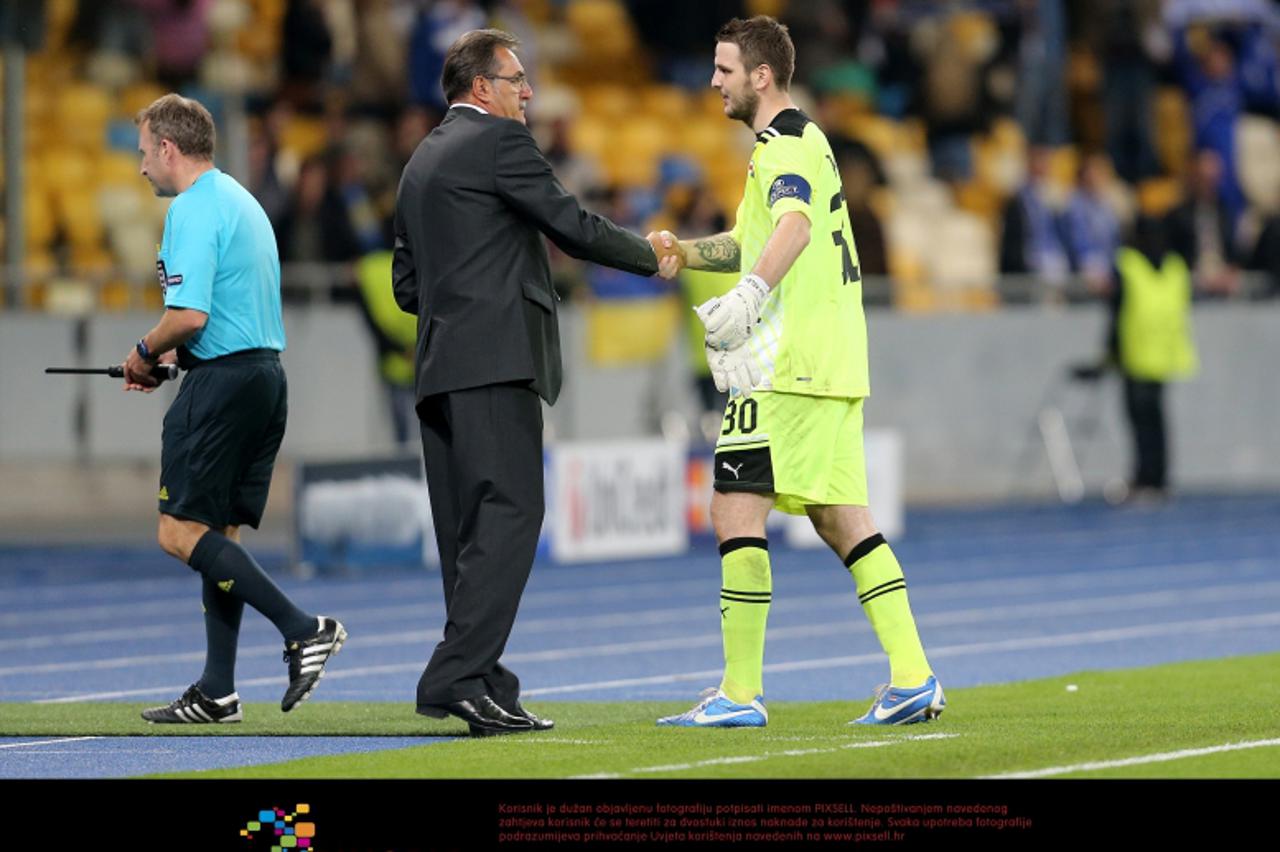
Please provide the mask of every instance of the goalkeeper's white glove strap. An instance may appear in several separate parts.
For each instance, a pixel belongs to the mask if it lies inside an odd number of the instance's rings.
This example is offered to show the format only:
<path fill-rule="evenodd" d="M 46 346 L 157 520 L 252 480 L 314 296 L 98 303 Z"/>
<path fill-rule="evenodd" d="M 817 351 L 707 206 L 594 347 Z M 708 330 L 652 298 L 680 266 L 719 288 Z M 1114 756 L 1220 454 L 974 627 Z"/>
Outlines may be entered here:
<path fill-rule="evenodd" d="M 714 298 L 694 309 L 707 330 L 706 343 L 713 348 L 723 350 L 733 349 L 744 344 L 758 320 L 761 309 L 770 292 L 769 286 L 759 275 L 749 274 L 742 278 L 733 290 L 721 297 Z"/>
<path fill-rule="evenodd" d="M 762 371 L 748 347 L 742 346 L 728 350 L 717 350 L 708 345 L 705 350 L 713 379 L 719 392 L 728 392 L 731 397 L 749 397 L 754 388 L 762 380 Z"/>

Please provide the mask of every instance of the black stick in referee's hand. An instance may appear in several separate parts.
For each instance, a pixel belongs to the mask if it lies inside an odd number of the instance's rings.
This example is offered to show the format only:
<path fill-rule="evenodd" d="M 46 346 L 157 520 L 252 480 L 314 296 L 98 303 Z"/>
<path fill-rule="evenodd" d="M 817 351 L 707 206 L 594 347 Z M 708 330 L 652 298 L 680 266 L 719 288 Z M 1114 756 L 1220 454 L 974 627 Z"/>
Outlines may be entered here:
<path fill-rule="evenodd" d="M 93 375 L 106 375 L 113 378 L 124 378 L 124 372 L 123 365 L 116 365 L 103 368 L 48 367 L 43 371 L 47 374 Z M 151 367 L 151 376 L 157 380 L 157 384 L 167 380 L 172 380 L 177 378 L 179 374 L 179 368 L 177 364 L 157 364 Z"/>

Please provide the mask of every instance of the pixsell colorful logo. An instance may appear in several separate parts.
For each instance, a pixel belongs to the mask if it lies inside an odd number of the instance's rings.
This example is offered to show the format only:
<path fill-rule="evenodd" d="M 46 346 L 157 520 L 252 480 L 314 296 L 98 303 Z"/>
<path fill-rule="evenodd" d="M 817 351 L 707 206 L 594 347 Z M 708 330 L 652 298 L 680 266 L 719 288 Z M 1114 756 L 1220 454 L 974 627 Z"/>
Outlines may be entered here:
<path fill-rule="evenodd" d="M 287 813 L 280 807 L 262 810 L 240 830 L 240 837 L 249 842 L 251 849 L 268 849 L 272 852 L 299 849 L 317 850 L 313 844 L 316 833 L 316 825 L 310 814 L 310 804 L 301 803 L 296 805 L 294 811 Z"/>

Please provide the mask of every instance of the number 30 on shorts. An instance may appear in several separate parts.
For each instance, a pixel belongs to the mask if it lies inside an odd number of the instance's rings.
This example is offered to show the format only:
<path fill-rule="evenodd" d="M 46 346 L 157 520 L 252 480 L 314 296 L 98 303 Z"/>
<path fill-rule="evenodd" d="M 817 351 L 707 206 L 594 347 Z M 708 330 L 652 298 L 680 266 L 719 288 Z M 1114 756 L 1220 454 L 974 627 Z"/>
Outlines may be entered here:
<path fill-rule="evenodd" d="M 758 407 L 756 398 L 747 398 L 742 400 L 731 399 L 728 403 L 724 417 L 724 424 L 721 435 L 726 436 L 736 433 L 746 435 L 756 431 Z"/>

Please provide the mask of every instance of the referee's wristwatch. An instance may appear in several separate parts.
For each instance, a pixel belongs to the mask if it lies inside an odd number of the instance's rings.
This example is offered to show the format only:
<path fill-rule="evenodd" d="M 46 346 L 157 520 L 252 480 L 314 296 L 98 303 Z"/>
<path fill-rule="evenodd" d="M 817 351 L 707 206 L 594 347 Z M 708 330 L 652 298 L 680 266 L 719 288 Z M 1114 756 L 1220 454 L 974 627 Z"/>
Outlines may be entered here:
<path fill-rule="evenodd" d="M 149 364 L 154 364 L 158 362 L 158 356 L 153 355 L 146 344 L 144 339 L 139 339 L 135 347 L 137 352 L 141 359 Z"/>

